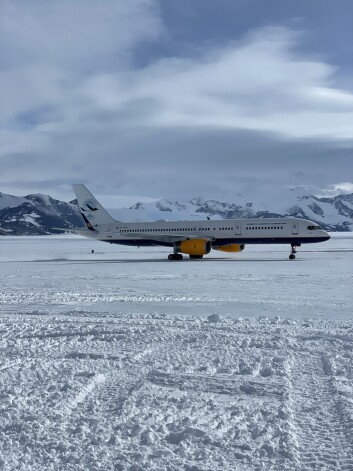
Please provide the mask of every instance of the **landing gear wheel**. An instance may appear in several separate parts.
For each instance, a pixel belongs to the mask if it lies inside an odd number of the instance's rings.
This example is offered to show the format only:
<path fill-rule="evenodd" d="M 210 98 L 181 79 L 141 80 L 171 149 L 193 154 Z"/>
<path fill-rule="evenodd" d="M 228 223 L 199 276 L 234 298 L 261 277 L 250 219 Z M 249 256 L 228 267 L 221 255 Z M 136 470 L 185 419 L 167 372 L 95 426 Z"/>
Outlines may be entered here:
<path fill-rule="evenodd" d="M 174 254 L 169 254 L 168 256 L 168 260 L 181 260 L 183 259 L 183 255 L 178 253 L 172 253 Z"/>
<path fill-rule="evenodd" d="M 192 259 L 202 259 L 203 257 L 203 255 L 189 255 L 189 258 Z"/>
<path fill-rule="evenodd" d="M 295 255 L 297 252 L 296 247 L 297 249 L 297 244 L 296 246 L 293 242 L 291 245 L 291 254 L 289 255 L 289 259 L 292 260 L 293 260 L 297 257 Z"/>

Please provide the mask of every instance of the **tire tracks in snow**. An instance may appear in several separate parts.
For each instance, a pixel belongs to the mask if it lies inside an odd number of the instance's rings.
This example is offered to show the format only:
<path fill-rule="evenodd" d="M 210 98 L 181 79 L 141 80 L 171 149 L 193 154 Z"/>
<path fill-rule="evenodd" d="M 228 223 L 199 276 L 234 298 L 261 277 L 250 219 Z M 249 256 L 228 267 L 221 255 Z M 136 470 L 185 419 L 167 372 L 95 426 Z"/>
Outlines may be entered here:
<path fill-rule="evenodd" d="M 109 373 L 105 373 L 105 380 L 96 391 L 95 397 L 103 406 L 107 410 L 112 414 L 114 424 L 114 428 L 121 425 L 126 420 L 128 415 L 126 410 L 129 404 L 146 382 L 146 377 L 148 373 L 149 369 L 145 364 L 141 369 L 142 363 L 147 363 L 149 358 L 155 355 L 162 347 L 155 345 L 147 348 L 136 354 L 129 355 L 122 360 L 119 365 L 116 365 L 115 369 Z"/>
<path fill-rule="evenodd" d="M 302 351 L 296 351 L 292 358 L 290 370 L 288 406 L 289 410 L 289 440 L 288 444 L 289 456 L 294 465 L 294 470 L 330 470 L 349 471 L 353 470 L 353 439 L 349 430 L 352 424 L 347 425 L 346 415 L 335 386 L 335 378 L 330 359 L 327 354 L 317 351 Z"/>

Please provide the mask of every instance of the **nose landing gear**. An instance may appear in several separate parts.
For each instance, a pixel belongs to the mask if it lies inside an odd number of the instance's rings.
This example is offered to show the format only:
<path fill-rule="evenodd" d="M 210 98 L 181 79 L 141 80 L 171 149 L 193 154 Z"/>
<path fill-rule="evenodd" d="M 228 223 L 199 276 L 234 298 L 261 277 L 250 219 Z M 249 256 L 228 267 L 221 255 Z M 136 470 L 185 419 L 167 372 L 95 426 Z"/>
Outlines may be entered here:
<path fill-rule="evenodd" d="M 293 244 L 291 244 L 291 252 L 289 256 L 290 261 L 291 260 L 294 260 L 296 257 L 297 249 L 296 251 L 297 245 Z"/>

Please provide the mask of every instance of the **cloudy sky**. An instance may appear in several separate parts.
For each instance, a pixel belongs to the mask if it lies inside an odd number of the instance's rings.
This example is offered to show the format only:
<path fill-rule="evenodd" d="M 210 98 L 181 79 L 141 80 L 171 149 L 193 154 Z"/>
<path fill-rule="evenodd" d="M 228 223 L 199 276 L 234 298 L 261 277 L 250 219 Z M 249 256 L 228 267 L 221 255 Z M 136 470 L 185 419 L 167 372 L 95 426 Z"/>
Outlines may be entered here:
<path fill-rule="evenodd" d="M 349 0 L 176 0 L 25 0 L 2 0 L 0 10 L 0 191 L 17 195 L 42 192 L 67 201 L 73 198 L 71 183 L 84 183 L 109 207 L 152 198 L 189 199 L 197 195 L 236 201 L 237 195 L 256 193 L 267 197 L 279 190 L 300 185 L 322 194 L 353 190 L 353 2 Z"/>

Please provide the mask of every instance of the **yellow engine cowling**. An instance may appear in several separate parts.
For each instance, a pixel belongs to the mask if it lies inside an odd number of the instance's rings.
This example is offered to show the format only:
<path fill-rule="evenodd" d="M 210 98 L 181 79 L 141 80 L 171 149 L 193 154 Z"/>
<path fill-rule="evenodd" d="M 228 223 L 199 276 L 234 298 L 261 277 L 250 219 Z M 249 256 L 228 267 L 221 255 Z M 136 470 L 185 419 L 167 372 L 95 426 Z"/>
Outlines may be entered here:
<path fill-rule="evenodd" d="M 176 243 L 176 247 L 177 251 L 185 254 L 194 255 L 204 255 L 209 253 L 211 249 L 211 243 L 209 240 L 201 239 L 189 239 L 191 240 L 186 240 Z"/>
<path fill-rule="evenodd" d="M 230 245 L 226 245 L 215 247 L 212 248 L 215 250 L 226 252 L 241 252 L 243 249 L 244 251 L 245 245 L 243 244 L 228 244 Z"/>

